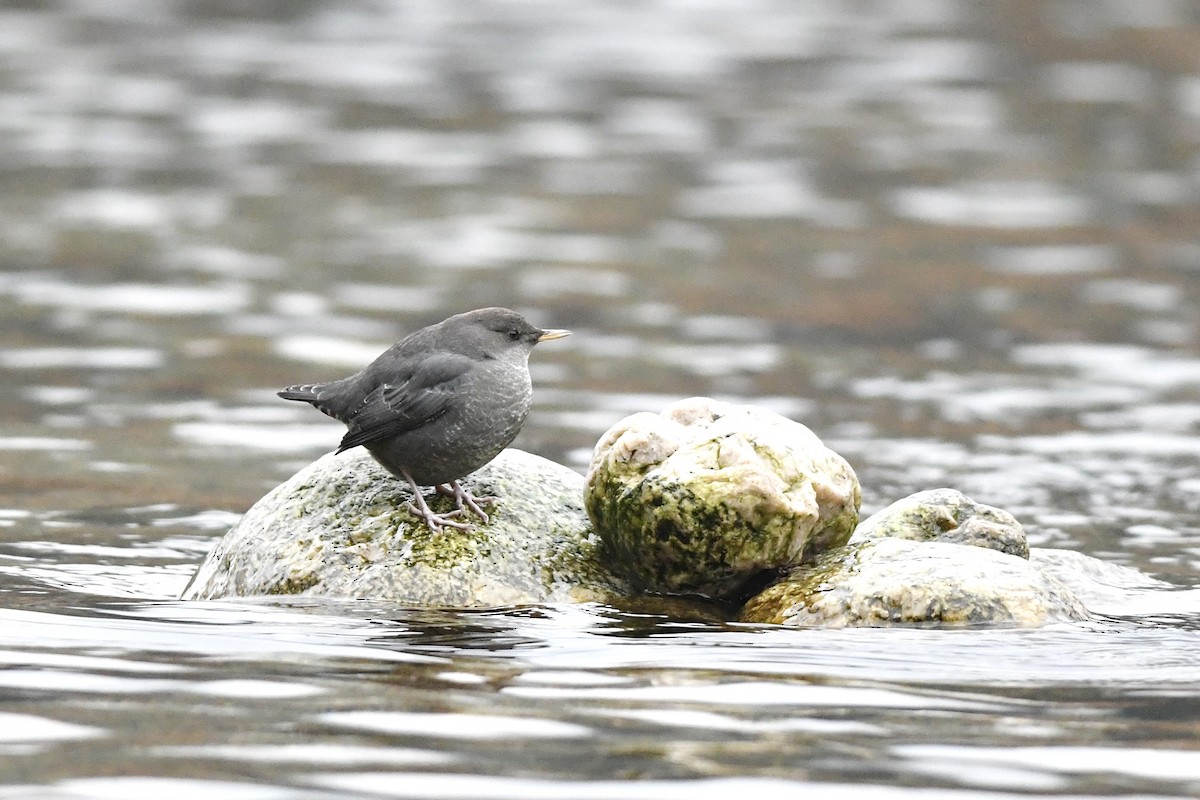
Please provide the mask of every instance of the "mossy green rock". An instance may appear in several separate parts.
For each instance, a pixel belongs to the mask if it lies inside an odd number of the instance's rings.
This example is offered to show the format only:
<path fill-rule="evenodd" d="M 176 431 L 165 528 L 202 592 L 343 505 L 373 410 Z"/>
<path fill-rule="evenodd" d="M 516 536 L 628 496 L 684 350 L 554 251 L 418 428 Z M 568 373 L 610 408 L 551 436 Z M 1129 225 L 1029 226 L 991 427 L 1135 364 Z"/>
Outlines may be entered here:
<path fill-rule="evenodd" d="M 807 427 L 764 409 L 693 397 L 671 405 L 660 414 L 636 413 L 613 426 L 596 445 L 587 478 L 585 504 L 610 563 L 641 590 L 663 593 L 695 593 L 717 598 L 734 598 L 748 581 L 764 572 L 796 565 L 814 554 L 845 543 L 857 523 L 860 491 L 856 475 L 847 462 L 827 447 Z"/>
<path fill-rule="evenodd" d="M 897 502 L 863 522 L 844 547 L 826 553 L 753 597 L 742 609 L 740 621 L 819 627 L 835 627 L 913 624 L 954 626 L 1035 627 L 1052 622 L 1088 619 L 1088 612 L 1075 592 L 1049 570 L 1044 558 L 1032 562 L 1022 526 L 1006 511 L 976 503 L 955 490 L 939 489 L 918 493 Z"/>
<path fill-rule="evenodd" d="M 361 450 L 324 456 L 263 497 L 217 544 L 183 593 L 186 600 L 256 595 L 298 595 L 380 600 L 421 607 L 490 607 L 533 603 L 603 601 L 630 594 L 627 584 L 607 571 L 596 556 L 598 542 L 582 506 L 583 477 L 571 469 L 512 448 L 461 482 L 474 494 L 496 496 L 498 502 L 489 509 L 490 524 L 472 518 L 473 530 L 444 529 L 434 534 L 406 509 L 411 490 Z M 450 499 L 426 493 L 434 510 L 450 510 Z"/>

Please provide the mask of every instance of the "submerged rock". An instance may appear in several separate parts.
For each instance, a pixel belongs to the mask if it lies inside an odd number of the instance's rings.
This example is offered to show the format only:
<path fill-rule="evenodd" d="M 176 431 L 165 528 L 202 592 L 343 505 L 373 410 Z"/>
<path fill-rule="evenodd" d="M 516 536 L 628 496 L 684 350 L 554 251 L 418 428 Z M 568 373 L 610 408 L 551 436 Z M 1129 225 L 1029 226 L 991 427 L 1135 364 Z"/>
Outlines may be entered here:
<path fill-rule="evenodd" d="M 412 495 L 405 482 L 394 478 L 361 449 L 319 459 L 259 500 L 216 545 L 183 593 L 184 600 L 256 595 L 300 595 L 381 600 L 416 606 L 486 607 L 535 603 L 601 601 L 630 594 L 624 582 L 604 569 L 596 555 L 597 541 L 582 505 L 583 478 L 571 469 L 520 450 L 509 449 L 461 482 L 472 494 L 497 496 L 488 525 L 473 519 L 474 531 L 447 528 L 434 534 L 405 508 Z M 450 508 L 450 498 L 430 499 L 435 510 Z"/>
<path fill-rule="evenodd" d="M 847 546 L 827 553 L 756 595 L 742 609 L 740 620 L 803 626 L 836 627 L 900 624 L 923 624 L 1033 627 L 1056 621 L 1088 619 L 1088 612 L 1071 588 L 1037 562 L 1030 562 L 1028 545 L 1020 524 L 1006 511 L 976 503 L 953 489 L 936 489 L 905 497 L 861 523 Z"/>
<path fill-rule="evenodd" d="M 1129 612 L 1131 607 L 1153 605 L 1153 598 L 1160 598 L 1178 588 L 1171 583 L 1154 578 L 1134 568 L 1101 560 L 1075 551 L 1052 548 L 1034 548 L 1030 554 L 1031 563 L 1069 587 L 1092 612 L 1118 615 Z"/>
<path fill-rule="evenodd" d="M 722 599 L 735 596 L 748 581 L 765 572 L 795 565 L 815 553 L 845 543 L 857 521 L 861 489 L 850 465 L 803 425 L 763 409 L 694 397 L 671 405 L 660 414 L 636 413 L 613 426 L 596 445 L 586 481 L 586 508 L 612 565 L 642 590 L 664 593 L 694 593 Z"/>

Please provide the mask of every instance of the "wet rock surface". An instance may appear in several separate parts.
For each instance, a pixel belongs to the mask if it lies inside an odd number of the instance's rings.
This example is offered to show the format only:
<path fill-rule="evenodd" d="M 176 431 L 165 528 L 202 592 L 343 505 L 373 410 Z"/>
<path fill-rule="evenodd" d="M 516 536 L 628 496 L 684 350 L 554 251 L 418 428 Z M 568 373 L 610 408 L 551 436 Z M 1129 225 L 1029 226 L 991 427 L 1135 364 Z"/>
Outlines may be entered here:
<path fill-rule="evenodd" d="M 470 532 L 446 528 L 434 534 L 406 509 L 410 490 L 361 450 L 324 456 L 263 497 L 217 544 L 184 592 L 184 600 L 255 595 L 313 595 L 390 601 L 406 605 L 471 608 L 551 602 L 599 601 L 629 594 L 627 586 L 603 568 L 594 554 L 598 543 L 581 504 L 583 477 L 570 469 L 523 451 L 510 449 L 462 482 L 472 493 L 497 496 L 487 525 L 476 519 Z M 449 510 L 450 499 L 441 496 L 429 500 L 434 509 Z"/>
<path fill-rule="evenodd" d="M 293 595 L 364 599 L 430 608 L 475 608 L 561 602 L 600 602 L 700 618 L 811 627 L 906 625 L 1029 627 L 1090 618 L 1085 602 L 1116 603 L 1122 593 L 1149 585 L 1144 574 L 1066 550 L 1030 550 L 1022 526 L 1012 515 L 947 488 L 919 492 L 897 501 L 848 531 L 856 517 L 859 487 L 851 469 L 803 426 L 759 409 L 695 398 L 674 404 L 660 414 L 634 414 L 601 438 L 589 477 L 537 456 L 511 448 L 463 482 L 473 493 L 498 496 L 488 524 L 473 520 L 474 529 L 432 532 L 408 511 L 409 489 L 362 451 L 322 457 L 260 499 L 214 548 L 185 591 L 184 599 Z M 772 570 L 787 574 L 736 608 Z M 435 508 L 452 501 L 427 491 Z"/>
<path fill-rule="evenodd" d="M 922 541 L 937 541 L 988 548 L 1024 558 L 1029 558 L 1029 549 L 1023 528 L 1012 514 L 1002 509 L 975 502 L 955 489 L 939 488 L 915 493 L 899 500 L 865 520 L 856 528 L 850 543 L 863 542 L 886 537 Z"/>
<path fill-rule="evenodd" d="M 1002 627 L 1036 627 L 1050 622 L 1087 619 L 1088 613 L 1075 594 L 1060 581 L 1023 558 L 984 548 L 941 542 L 923 542 L 891 538 L 880 538 L 855 544 L 827 554 L 752 598 L 741 611 L 740 621 L 819 627 L 875 626 L 901 624 Z"/>
<path fill-rule="evenodd" d="M 1055 550 L 1033 562 L 1022 526 L 1006 511 L 977 503 L 954 489 L 934 489 L 905 497 L 862 522 L 845 547 L 827 552 L 752 598 L 742 609 L 740 620 L 803 626 L 835 627 L 907 624 L 1034 627 L 1057 621 L 1088 619 L 1083 601 L 1046 565 L 1056 563 Z"/>
<path fill-rule="evenodd" d="M 813 553 L 845 543 L 856 523 L 861 491 L 853 469 L 805 426 L 764 409 L 692 397 L 672 404 L 660 414 L 638 413 L 621 420 L 602 436 L 595 448 L 586 483 L 586 507 L 611 563 L 639 588 L 651 592 L 700 594 L 717 598 L 732 597 L 750 580 L 765 571 L 796 565 Z"/>

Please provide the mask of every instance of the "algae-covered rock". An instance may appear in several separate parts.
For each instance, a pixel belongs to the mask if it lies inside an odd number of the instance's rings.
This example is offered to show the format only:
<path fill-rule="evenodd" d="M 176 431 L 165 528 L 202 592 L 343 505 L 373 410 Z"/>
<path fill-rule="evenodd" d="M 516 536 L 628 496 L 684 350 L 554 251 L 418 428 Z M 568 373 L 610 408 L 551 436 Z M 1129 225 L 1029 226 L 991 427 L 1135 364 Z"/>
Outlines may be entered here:
<path fill-rule="evenodd" d="M 302 595 L 381 600 L 416 606 L 481 607 L 564 601 L 602 601 L 629 594 L 626 584 L 603 568 L 595 555 L 598 543 L 582 506 L 583 477 L 568 468 L 512 448 L 461 482 L 474 494 L 497 496 L 488 525 L 473 519 L 474 531 L 447 528 L 434 534 L 404 507 L 412 496 L 406 483 L 389 474 L 361 449 L 318 459 L 257 502 L 213 549 L 184 592 L 185 600 L 254 595 Z M 450 499 L 426 493 L 434 510 L 450 510 Z"/>
<path fill-rule="evenodd" d="M 882 537 L 860 542 L 822 556 L 818 561 L 760 592 L 743 607 L 740 621 L 821 627 L 876 626 L 898 624 L 934 624 L 951 626 L 1034 627 L 1057 621 L 1083 620 L 1089 617 L 1085 607 L 1065 585 L 1024 558 L 986 548 L 942 542 Z"/>
<path fill-rule="evenodd" d="M 596 445 L 587 478 L 585 504 L 611 565 L 641 589 L 653 592 L 694 593 L 721 598 L 735 596 L 748 580 L 766 571 L 795 565 L 814 553 L 845 543 L 857 522 L 860 488 L 852 467 L 803 425 L 763 409 L 699 398 L 676 402 L 660 414 L 636 413 L 613 426 Z"/>
<path fill-rule="evenodd" d="M 813 563 L 803 566 L 750 600 L 739 615 L 742 621 L 828 627 L 900 624 L 924 624 L 1032 627 L 1055 621 L 1087 619 L 1088 613 L 1076 593 L 1038 560 L 1031 563 L 1026 538 L 1019 522 L 1007 511 L 977 503 L 952 488 L 913 493 L 860 523 L 846 547 L 825 553 Z"/>
<path fill-rule="evenodd" d="M 989 548 L 1024 558 L 1029 558 L 1029 549 L 1023 528 L 1013 515 L 1005 510 L 975 502 L 957 490 L 941 488 L 919 492 L 899 500 L 860 523 L 850 539 L 853 543 L 886 537 L 925 541 L 937 541 Z"/>

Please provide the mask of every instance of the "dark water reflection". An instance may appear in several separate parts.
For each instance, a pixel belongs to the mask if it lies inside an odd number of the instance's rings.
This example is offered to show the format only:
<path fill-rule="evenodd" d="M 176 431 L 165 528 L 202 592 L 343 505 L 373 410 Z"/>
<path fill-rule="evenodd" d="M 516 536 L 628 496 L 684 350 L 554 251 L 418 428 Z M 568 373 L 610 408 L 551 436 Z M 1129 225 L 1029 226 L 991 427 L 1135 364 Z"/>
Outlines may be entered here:
<path fill-rule="evenodd" d="M 153 3 L 76 0 L 0 7 L 0 781 L 0 798 L 659 797 L 815 792 L 868 798 L 1046 795 L 1173 797 L 1200 793 L 1196 746 L 1200 539 L 1200 70 L 1200 14 L 1185 1 L 964 4 L 948 0 L 715 3 Z M 514 305 L 542 324 L 577 332 L 535 358 L 536 408 L 518 445 L 583 469 L 595 438 L 619 417 L 698 393 L 754 402 L 805 422 L 850 460 L 862 479 L 866 512 L 916 490 L 947 484 L 1018 514 L 1036 545 L 1072 548 L 1170 580 L 1177 591 L 1116 587 L 1094 623 L 1035 631 L 788 631 L 738 626 L 636 606 L 432 612 L 353 604 L 173 603 L 208 546 L 252 501 L 337 441 L 337 426 L 275 400 L 274 387 L 354 369 L 403 332 L 469 306 Z"/>

